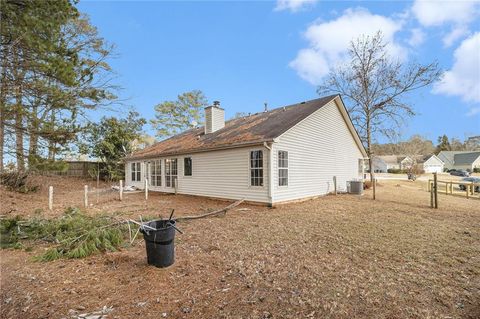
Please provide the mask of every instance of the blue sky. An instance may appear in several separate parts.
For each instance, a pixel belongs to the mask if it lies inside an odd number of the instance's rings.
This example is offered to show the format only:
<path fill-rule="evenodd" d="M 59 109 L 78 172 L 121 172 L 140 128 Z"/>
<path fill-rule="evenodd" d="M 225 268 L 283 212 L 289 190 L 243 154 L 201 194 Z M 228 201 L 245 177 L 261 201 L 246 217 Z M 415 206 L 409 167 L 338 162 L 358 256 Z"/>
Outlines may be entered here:
<path fill-rule="evenodd" d="M 363 33 L 371 33 L 380 28 L 389 42 L 391 54 L 406 61 L 430 62 L 436 59 L 447 73 L 444 81 L 410 96 L 409 100 L 418 114 L 400 129 L 401 136 L 406 138 L 414 134 L 420 134 L 435 141 L 438 135 L 445 134 L 462 139 L 470 135 L 480 135 L 480 2 L 414 1 L 322 1 L 308 0 L 252 1 L 244 2 L 222 1 L 167 2 L 163 1 L 82 1 L 78 4 L 79 9 L 88 15 L 103 37 L 116 45 L 117 57 L 109 62 L 118 74 L 117 83 L 124 88 L 120 94 L 135 109 L 148 119 L 153 118 L 153 106 L 165 100 L 174 100 L 179 93 L 195 89 L 202 90 L 210 101 L 220 100 L 229 118 L 237 112 L 257 112 L 263 110 L 264 101 L 272 108 L 316 98 L 316 86 L 332 66 L 342 61 L 349 40 Z M 146 130 L 153 134 L 150 127 L 146 126 Z"/>

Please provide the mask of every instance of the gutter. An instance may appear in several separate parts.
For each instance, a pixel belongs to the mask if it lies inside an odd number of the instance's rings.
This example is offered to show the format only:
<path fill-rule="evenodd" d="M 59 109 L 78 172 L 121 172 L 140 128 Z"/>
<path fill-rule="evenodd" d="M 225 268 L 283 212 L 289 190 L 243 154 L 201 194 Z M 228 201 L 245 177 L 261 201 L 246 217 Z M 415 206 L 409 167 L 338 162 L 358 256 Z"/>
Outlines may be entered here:
<path fill-rule="evenodd" d="M 267 142 L 263 142 L 263 146 L 268 150 L 269 150 L 268 154 L 269 158 L 269 167 L 268 165 L 269 172 L 269 176 L 268 174 L 269 180 L 268 188 L 269 206 L 272 207 L 273 205 L 273 186 L 274 182 L 273 173 L 273 140 L 270 144 L 269 146 Z"/>

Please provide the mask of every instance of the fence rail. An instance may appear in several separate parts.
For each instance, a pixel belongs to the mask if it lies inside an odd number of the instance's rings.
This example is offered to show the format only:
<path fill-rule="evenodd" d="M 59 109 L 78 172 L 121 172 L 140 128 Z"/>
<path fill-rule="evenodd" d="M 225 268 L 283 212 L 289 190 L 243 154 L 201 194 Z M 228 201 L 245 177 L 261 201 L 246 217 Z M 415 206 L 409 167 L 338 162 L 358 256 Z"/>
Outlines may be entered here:
<path fill-rule="evenodd" d="M 475 189 L 477 186 L 480 187 L 480 183 L 469 182 L 453 181 L 448 181 L 436 180 L 437 184 L 444 184 L 445 186 L 446 187 L 442 187 L 438 186 L 438 191 L 439 191 L 445 194 L 455 194 L 453 185 L 464 185 L 465 187 L 465 191 L 457 192 L 465 194 L 466 198 L 468 198 L 475 195 Z M 428 191 L 430 192 L 434 184 L 434 179 L 429 179 L 428 182 Z M 441 191 L 444 190 L 444 192 Z"/>

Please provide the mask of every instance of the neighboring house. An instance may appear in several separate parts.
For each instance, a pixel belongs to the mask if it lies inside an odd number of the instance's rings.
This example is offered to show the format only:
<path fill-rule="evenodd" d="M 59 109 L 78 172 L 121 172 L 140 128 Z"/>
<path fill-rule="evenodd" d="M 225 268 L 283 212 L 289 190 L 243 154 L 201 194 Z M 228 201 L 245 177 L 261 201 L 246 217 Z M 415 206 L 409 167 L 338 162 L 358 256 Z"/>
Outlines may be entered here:
<path fill-rule="evenodd" d="M 386 155 L 382 156 L 377 156 L 373 157 L 372 161 L 372 165 L 375 173 L 387 173 L 389 169 L 407 169 L 411 167 L 413 163 L 413 161 L 410 157 L 402 155 Z"/>
<path fill-rule="evenodd" d="M 480 168 L 480 152 L 462 151 L 442 151 L 436 156 L 445 163 L 444 167 L 447 169 L 461 169 L 465 170 L 472 171 L 476 168 Z"/>
<path fill-rule="evenodd" d="M 420 171 L 424 171 L 426 173 L 442 173 L 444 169 L 444 162 L 439 158 L 436 155 L 432 154 L 434 155 L 419 156 L 417 160 L 417 167 Z"/>
<path fill-rule="evenodd" d="M 239 199 L 270 204 L 302 199 L 326 194 L 333 191 L 333 177 L 336 176 L 338 190 L 345 191 L 347 187 L 347 181 L 363 177 L 363 160 L 368 156 L 352 123 L 340 96 L 334 95 L 239 118 L 224 122 L 224 111 L 217 102 L 205 109 L 205 127 L 195 128 L 157 143 L 126 158 L 126 183 L 143 188 L 147 176 L 150 190 L 157 191 L 230 199 Z"/>

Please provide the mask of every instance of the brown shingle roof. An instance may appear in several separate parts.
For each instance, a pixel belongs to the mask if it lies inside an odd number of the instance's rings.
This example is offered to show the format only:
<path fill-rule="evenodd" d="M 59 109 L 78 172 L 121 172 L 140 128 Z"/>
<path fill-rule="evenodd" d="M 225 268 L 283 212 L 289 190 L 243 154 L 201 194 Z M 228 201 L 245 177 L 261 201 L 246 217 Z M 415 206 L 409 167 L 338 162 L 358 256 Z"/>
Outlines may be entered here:
<path fill-rule="evenodd" d="M 204 134 L 204 127 L 192 129 L 150 146 L 131 155 L 126 159 L 136 159 L 185 154 L 210 150 L 215 149 L 238 147 L 249 145 L 257 145 L 267 141 L 271 141 L 334 99 L 338 95 L 332 95 L 317 99 L 288 106 L 227 121 L 224 128 L 209 134 Z"/>

